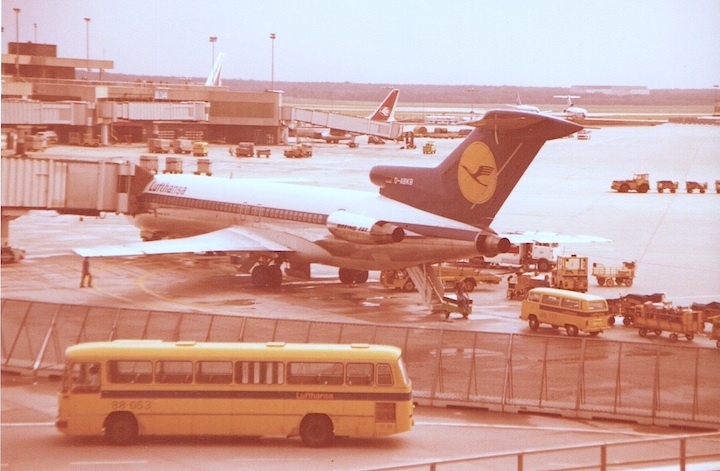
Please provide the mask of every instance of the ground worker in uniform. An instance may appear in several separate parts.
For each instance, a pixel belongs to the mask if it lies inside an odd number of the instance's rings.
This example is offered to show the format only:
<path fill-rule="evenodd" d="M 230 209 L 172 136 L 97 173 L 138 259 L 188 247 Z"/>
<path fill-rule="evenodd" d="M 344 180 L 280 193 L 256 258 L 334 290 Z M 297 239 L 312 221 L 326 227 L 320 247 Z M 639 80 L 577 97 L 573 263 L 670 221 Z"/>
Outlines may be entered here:
<path fill-rule="evenodd" d="M 88 287 L 92 287 L 92 276 L 90 272 L 90 264 L 89 257 L 84 257 L 82 264 L 82 271 L 80 287 L 83 288 L 85 287 L 85 283 L 87 280 Z"/>

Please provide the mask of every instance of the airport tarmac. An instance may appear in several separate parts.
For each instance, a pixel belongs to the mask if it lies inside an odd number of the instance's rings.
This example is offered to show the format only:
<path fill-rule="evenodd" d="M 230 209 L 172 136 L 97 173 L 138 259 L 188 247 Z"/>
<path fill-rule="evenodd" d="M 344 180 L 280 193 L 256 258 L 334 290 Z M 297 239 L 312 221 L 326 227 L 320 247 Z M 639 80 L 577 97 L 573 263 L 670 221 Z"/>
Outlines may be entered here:
<path fill-rule="evenodd" d="M 590 292 L 611 298 L 627 293 L 664 293 L 678 305 L 720 300 L 720 200 L 714 190 L 704 194 L 657 194 L 653 182 L 662 179 L 708 181 L 711 187 L 720 176 L 720 127 L 668 125 L 651 128 L 612 128 L 593 130 L 591 140 L 564 139 L 546 143 L 498 215 L 492 228 L 498 231 L 543 230 L 610 238 L 613 243 L 569 246 L 565 252 L 588 255 L 591 261 L 612 266 L 629 259 L 638 262 L 637 276 L 632 288 L 604 288 L 590 280 Z M 505 299 L 505 285 L 481 285 L 471 295 L 475 308 L 468 321 L 432 314 L 416 295 L 382 288 L 375 271 L 367 284 L 354 287 L 339 284 L 335 267 L 313 266 L 312 281 L 287 280 L 278 291 L 254 289 L 247 275 L 240 275 L 221 257 L 170 256 L 127 259 L 101 259 L 93 260 L 94 288 L 79 289 L 81 261 L 71 248 L 139 241 L 139 231 L 122 215 L 109 214 L 97 219 L 37 211 L 10 223 L 10 244 L 27 250 L 27 260 L 2 267 L 2 298 L 74 304 L 259 317 L 281 317 L 368 324 L 391 324 L 495 332 L 530 333 L 527 324 L 518 320 L 520 302 Z M 227 462 L 227 466 L 252 463 L 253 469 L 274 469 L 291 458 L 298 469 L 364 469 L 407 464 L 410 458 L 436 459 L 521 449 L 628 440 L 638 436 L 676 435 L 683 431 L 661 427 L 466 410 L 419 408 L 418 424 L 411 433 L 384 440 L 349 440 L 327 450 L 307 452 L 294 440 L 264 439 L 259 441 L 151 440 L 127 452 L 100 443 L 67 441 L 52 428 L 56 386 L 43 379 L 30 383 L 20 378 L 15 388 L 3 377 L 3 415 L 2 466 L 11 469 L 38 469 L 50 465 L 54 469 L 76 469 L 83 466 L 130 469 L 208 469 Z M 281 147 L 273 147 L 270 159 L 229 157 L 227 145 L 211 145 L 212 178 L 252 178 L 377 191 L 367 176 L 371 166 L 383 164 L 436 166 L 460 141 L 437 140 L 438 154 L 423 156 L 421 138 L 416 149 L 407 151 L 396 144 L 366 145 L 351 150 L 345 145 L 316 144 L 311 159 L 285 159 Z M 100 148 L 53 147 L 41 156 L 138 161 L 147 152 L 143 145 Z M 635 172 L 648 172 L 654 187 L 648 194 L 619 194 L 609 190 L 612 179 L 629 178 Z M 617 325 L 602 338 L 639 342 L 669 343 L 667 336 L 640 338 L 634 330 Z M 692 342 L 678 341 L 699 348 L 714 349 L 714 341 L 700 335 Z M 184 156 L 184 171 L 195 171 L 195 158 Z M 636 459 L 649 459 L 657 453 L 646 448 Z M 557 465 L 570 466 L 575 458 L 563 455 Z M 693 469 L 714 469 L 716 461 Z M 546 328 L 541 333 L 565 336 Z"/>
<path fill-rule="evenodd" d="M 570 138 L 547 142 L 500 211 L 492 227 L 498 232 L 534 230 L 593 235 L 613 240 L 608 244 L 586 244 L 563 247 L 564 252 L 590 256 L 590 261 L 613 266 L 632 260 L 638 264 L 633 287 L 600 288 L 591 277 L 590 292 L 612 298 L 629 292 L 645 294 L 663 292 L 677 305 L 720 301 L 720 251 L 716 241 L 720 239 L 720 196 L 714 192 L 714 181 L 720 178 L 720 127 L 667 124 L 655 127 L 625 127 L 596 129 L 588 142 Z M 432 315 L 417 295 L 385 289 L 378 282 L 378 272 L 371 273 L 370 283 L 355 288 L 339 284 L 335 267 L 313 266 L 313 280 L 305 282 L 288 279 L 278 292 L 253 289 L 247 276 L 237 274 L 221 257 L 166 256 L 155 258 L 93 260 L 94 289 L 79 289 L 80 258 L 70 251 L 74 248 L 139 241 L 139 232 L 121 215 L 109 214 L 97 219 L 38 211 L 10 223 L 10 244 L 28 251 L 23 263 L 3 266 L 2 293 L 3 298 L 104 306 L 133 306 L 145 309 L 206 312 L 255 316 L 286 316 L 348 322 L 448 326 L 442 316 Z M 283 147 L 275 146 L 269 159 L 230 157 L 227 145 L 211 145 L 212 178 L 257 178 L 311 185 L 378 191 L 367 176 L 372 165 L 386 164 L 436 166 L 460 141 L 437 140 L 438 153 L 430 156 L 422 154 L 423 139 L 416 140 L 417 150 L 402 149 L 399 144 L 367 145 L 352 150 L 345 144 L 316 144 L 312 159 L 287 159 L 282 156 Z M 454 329 L 528 333 L 526 324 L 518 320 L 520 302 L 505 299 L 505 285 L 482 285 L 471 294 L 475 308 L 468 321 L 450 318 Z M 48 156 L 139 161 L 140 155 L 147 155 L 145 146 L 139 145 L 100 148 L 52 147 L 39 158 Z M 619 194 L 610 189 L 611 180 L 630 178 L 634 172 L 649 172 L 653 188 L 648 194 Z M 654 189 L 656 179 L 679 180 L 682 189 L 675 194 L 658 194 Z M 712 190 L 705 194 L 686 194 L 684 180 L 708 181 Z M 634 331 L 616 329 L 607 338 L 641 340 Z M 195 157 L 183 156 L 185 172 L 195 171 Z M 693 344 L 710 347 L 713 343 L 701 336 Z M 158 156 L 162 170 L 165 156 Z"/>

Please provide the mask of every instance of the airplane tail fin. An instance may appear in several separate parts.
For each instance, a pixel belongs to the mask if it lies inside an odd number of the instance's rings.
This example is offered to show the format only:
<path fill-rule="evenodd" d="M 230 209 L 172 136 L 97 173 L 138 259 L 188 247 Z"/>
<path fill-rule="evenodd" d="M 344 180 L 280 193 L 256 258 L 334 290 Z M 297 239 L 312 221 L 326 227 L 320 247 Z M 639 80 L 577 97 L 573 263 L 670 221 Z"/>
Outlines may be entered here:
<path fill-rule="evenodd" d="M 205 83 L 205 86 L 222 86 L 221 74 L 222 66 L 224 58 L 224 53 L 220 52 L 215 61 L 213 68 L 210 73 Z"/>
<path fill-rule="evenodd" d="M 392 89 L 380 106 L 367 118 L 373 121 L 394 121 L 394 113 L 399 95 L 399 89 Z"/>
<path fill-rule="evenodd" d="M 486 112 L 482 119 L 468 124 L 476 128 L 444 161 L 434 168 L 389 166 L 377 166 L 372 168 L 370 175 L 372 182 L 381 187 L 380 194 L 422 210 L 477 226 L 489 226 L 513 189 L 545 142 L 579 131 L 582 127 L 566 120 L 540 114 L 510 110 L 495 110 Z"/>

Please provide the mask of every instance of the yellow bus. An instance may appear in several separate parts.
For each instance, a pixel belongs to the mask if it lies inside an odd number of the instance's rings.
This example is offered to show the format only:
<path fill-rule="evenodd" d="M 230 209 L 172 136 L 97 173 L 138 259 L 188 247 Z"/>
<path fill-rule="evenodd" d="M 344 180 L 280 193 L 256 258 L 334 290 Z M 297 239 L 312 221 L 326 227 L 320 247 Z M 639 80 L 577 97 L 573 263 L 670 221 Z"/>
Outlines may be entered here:
<path fill-rule="evenodd" d="M 138 436 L 165 435 L 218 436 L 223 435 L 300 437 L 306 446 L 322 446 L 328 444 L 334 436 L 379 437 L 409 431 L 414 424 L 411 384 L 399 348 L 393 346 L 358 344 L 213 343 L 137 340 L 80 343 L 66 350 L 65 369 L 58 399 L 57 430 L 69 436 L 103 435 L 112 444 L 131 444 Z"/>
<path fill-rule="evenodd" d="M 577 336 L 579 331 L 595 336 L 609 328 L 608 322 L 609 314 L 607 301 L 603 297 L 573 291 L 551 288 L 535 288 L 530 290 L 522 305 L 520 318 L 528 321 L 531 330 L 536 331 L 541 324 L 550 324 L 553 328 L 564 327 L 569 336 Z"/>

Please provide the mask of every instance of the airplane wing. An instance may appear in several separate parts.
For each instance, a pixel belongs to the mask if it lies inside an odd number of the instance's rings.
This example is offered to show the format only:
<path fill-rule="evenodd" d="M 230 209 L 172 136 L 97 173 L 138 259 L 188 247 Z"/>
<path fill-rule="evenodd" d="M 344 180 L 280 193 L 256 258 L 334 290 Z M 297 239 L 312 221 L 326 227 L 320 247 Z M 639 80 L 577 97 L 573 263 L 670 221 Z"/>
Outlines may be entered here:
<path fill-rule="evenodd" d="M 529 243 L 561 243 L 565 244 L 580 243 L 608 243 L 613 242 L 609 239 L 586 235 L 578 235 L 562 234 L 554 232 L 532 231 L 524 232 L 511 232 L 500 234 L 501 237 L 506 237 L 512 244 Z"/>
<path fill-rule="evenodd" d="M 232 227 L 186 238 L 170 239 L 146 242 L 142 242 L 92 248 L 80 248 L 72 250 L 77 254 L 86 257 L 112 257 L 188 253 L 196 253 L 216 251 L 239 252 L 292 252 L 293 249 L 260 236 L 245 228 L 239 227 Z"/>

